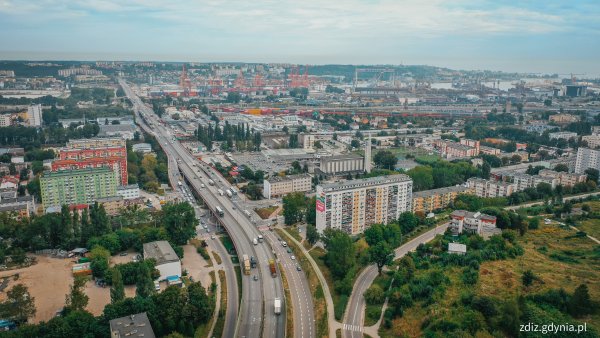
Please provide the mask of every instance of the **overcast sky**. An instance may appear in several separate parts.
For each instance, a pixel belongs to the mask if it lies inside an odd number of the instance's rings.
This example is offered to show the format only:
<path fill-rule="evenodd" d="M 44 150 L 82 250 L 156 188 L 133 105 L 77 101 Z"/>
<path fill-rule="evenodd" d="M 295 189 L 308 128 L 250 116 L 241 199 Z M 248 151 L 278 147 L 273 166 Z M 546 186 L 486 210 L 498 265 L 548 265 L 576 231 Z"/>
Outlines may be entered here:
<path fill-rule="evenodd" d="M 0 0 L 0 59 L 115 60 L 285 62 L 316 64 L 334 63 L 355 64 L 424 64 L 461 69 L 489 69 L 505 71 L 600 74 L 600 1 L 560 0 L 532 1 L 404 0 L 275 0 L 271 1 L 229 0 Z"/>

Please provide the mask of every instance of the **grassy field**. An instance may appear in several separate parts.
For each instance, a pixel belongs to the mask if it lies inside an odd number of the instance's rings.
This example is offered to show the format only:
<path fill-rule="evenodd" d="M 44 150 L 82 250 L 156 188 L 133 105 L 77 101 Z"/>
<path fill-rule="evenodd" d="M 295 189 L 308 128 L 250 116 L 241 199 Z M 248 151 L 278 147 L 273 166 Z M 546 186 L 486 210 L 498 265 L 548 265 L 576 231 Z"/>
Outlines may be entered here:
<path fill-rule="evenodd" d="M 587 234 L 597 239 L 600 239 L 600 219 L 589 219 L 583 221 L 577 222 L 576 227 Z"/>
<path fill-rule="evenodd" d="M 266 207 L 268 208 L 263 208 L 255 209 L 255 212 L 263 219 L 268 219 L 271 214 L 278 208 L 276 207 Z"/>
<path fill-rule="evenodd" d="M 483 262 L 480 266 L 478 281 L 473 287 L 462 283 L 462 267 L 446 267 L 443 271 L 450 283 L 444 284 L 444 295 L 434 295 L 434 302 L 427 306 L 418 301 L 404 311 L 403 315 L 394 319 L 390 330 L 381 329 L 380 337 L 396 337 L 400 336 L 417 337 L 422 335 L 421 327 L 426 323 L 437 318 L 462 318 L 465 308 L 460 305 L 461 295 L 470 290 L 477 296 L 486 296 L 501 300 L 514 299 L 519 295 L 525 296 L 563 287 L 570 295 L 579 284 L 587 284 L 591 298 L 595 302 L 600 301 L 600 246 L 586 237 L 576 236 L 576 231 L 555 225 L 542 225 L 536 230 L 530 230 L 522 237 L 517 236 L 517 242 L 524 250 L 524 254 L 513 259 Z M 600 331 L 600 312 L 576 320 L 580 322 L 587 322 L 588 326 Z M 521 280 L 523 273 L 530 269 L 538 279 L 530 286 L 524 287 Z M 421 276 L 430 270 L 416 270 L 416 276 Z"/>
<path fill-rule="evenodd" d="M 390 151 L 402 159 L 406 159 L 406 155 L 411 155 L 418 159 L 426 161 L 435 161 L 442 158 L 436 154 L 429 155 L 429 152 L 423 149 L 416 148 L 412 147 L 400 147 L 398 148 L 393 148 L 385 149 Z"/>
<path fill-rule="evenodd" d="M 316 247 L 309 251 L 309 252 L 319 267 L 319 268 L 328 284 L 332 296 L 332 300 L 334 304 L 334 313 L 336 320 L 342 320 L 349 298 L 348 296 L 340 294 L 335 290 L 334 286 L 334 282 L 333 278 L 329 269 L 324 262 L 324 258 L 326 251 L 320 247 Z M 362 270 L 358 270 L 352 280 L 352 285 L 354 285 L 354 282 Z"/>
<path fill-rule="evenodd" d="M 212 336 L 215 337 L 221 337 L 223 332 L 224 323 L 226 311 L 227 303 L 227 286 L 226 281 L 225 272 L 221 270 L 218 271 L 221 287 L 221 293 L 220 308 L 217 319 Z M 200 337 L 206 337 L 204 336 L 197 336 Z"/>
<path fill-rule="evenodd" d="M 371 326 L 377 323 L 381 315 L 382 305 L 383 307 L 384 301 L 378 304 L 366 305 L 364 325 L 367 326 Z M 392 280 L 390 276 L 383 271 L 382 275 L 376 277 L 372 284 L 378 285 L 386 292 L 388 289 Z"/>
<path fill-rule="evenodd" d="M 298 231 L 298 228 L 295 226 L 288 228 L 285 230 L 295 239 L 299 242 L 302 243 L 303 240 Z"/>
<path fill-rule="evenodd" d="M 283 272 L 284 271 L 281 265 L 282 264 L 278 264 L 278 268 L 281 274 L 286 300 L 285 304 L 286 314 L 286 330 L 287 336 L 293 335 L 294 325 L 293 309 L 289 287 L 286 276 Z"/>

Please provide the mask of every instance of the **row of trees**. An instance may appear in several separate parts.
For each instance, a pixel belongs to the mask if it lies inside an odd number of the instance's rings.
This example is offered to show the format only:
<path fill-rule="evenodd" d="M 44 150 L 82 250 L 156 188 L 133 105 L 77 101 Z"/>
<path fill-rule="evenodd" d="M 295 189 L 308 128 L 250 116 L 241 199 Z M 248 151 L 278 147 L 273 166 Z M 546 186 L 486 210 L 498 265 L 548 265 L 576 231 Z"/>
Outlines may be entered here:
<path fill-rule="evenodd" d="M 226 150 L 235 149 L 239 151 L 252 150 L 256 151 L 260 150 L 260 146 L 262 139 L 260 132 L 255 131 L 246 124 L 241 124 L 233 125 L 226 121 L 222 129 L 217 120 L 217 122 L 214 127 L 210 124 L 206 127 L 199 125 L 196 134 L 198 140 L 202 143 L 210 150 L 212 149 L 213 142 L 217 141 L 222 142 L 222 149 Z"/>
<path fill-rule="evenodd" d="M 464 183 L 468 179 L 472 177 L 482 177 L 489 176 L 490 168 L 485 164 L 480 168 L 474 167 L 468 162 L 463 161 L 455 162 L 442 161 L 441 160 L 424 165 L 421 165 L 407 171 L 406 173 L 412 178 L 414 191 L 419 191 L 446 187 Z"/>
<path fill-rule="evenodd" d="M 184 244 L 195 235 L 195 227 L 197 223 L 193 209 L 188 202 L 165 205 L 162 210 L 147 218 L 145 223 L 128 223 L 132 228 L 123 228 L 124 219 L 118 216 L 111 219 L 106 213 L 102 205 L 92 204 L 89 209 L 84 209 L 80 217 L 78 212 L 72 212 L 64 205 L 60 213 L 51 213 L 40 216 L 18 220 L 5 213 L 0 214 L 0 237 L 12 244 L 5 249 L 9 251 L 17 248 L 25 250 L 58 249 L 68 250 L 81 246 L 93 247 L 100 246 L 106 249 L 112 254 L 122 250 L 133 248 L 139 251 L 143 243 L 156 240 L 168 240 L 176 246 Z M 124 211 L 124 214 L 137 212 L 131 209 Z"/>

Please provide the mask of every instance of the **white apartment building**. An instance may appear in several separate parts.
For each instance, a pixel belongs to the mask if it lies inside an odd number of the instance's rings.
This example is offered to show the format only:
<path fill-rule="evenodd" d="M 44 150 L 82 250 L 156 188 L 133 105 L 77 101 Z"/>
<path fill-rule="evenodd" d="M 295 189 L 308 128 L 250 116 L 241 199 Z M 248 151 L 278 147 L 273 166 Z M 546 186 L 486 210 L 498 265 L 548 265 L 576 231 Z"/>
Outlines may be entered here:
<path fill-rule="evenodd" d="M 124 200 L 125 199 L 132 199 L 140 197 L 140 189 L 138 185 L 139 184 L 128 184 L 130 185 L 126 185 L 117 187 L 117 195 L 122 196 Z"/>
<path fill-rule="evenodd" d="M 468 186 L 473 192 L 476 196 L 481 197 L 489 198 L 496 197 L 506 197 L 517 191 L 517 186 L 515 183 L 511 183 L 502 181 L 495 181 L 478 178 L 471 178 L 466 181 Z"/>
<path fill-rule="evenodd" d="M 572 139 L 576 139 L 578 138 L 578 134 L 574 132 L 554 132 L 548 134 L 550 140 L 557 139 L 561 139 L 568 140 L 574 138 Z"/>
<path fill-rule="evenodd" d="M 588 147 L 594 149 L 600 147 L 600 135 L 594 134 L 592 135 L 587 135 L 582 137 L 582 141 L 588 142 L 587 143 Z"/>
<path fill-rule="evenodd" d="M 278 196 L 282 196 L 294 192 L 306 192 L 311 190 L 312 186 L 312 177 L 307 174 L 301 174 L 297 175 L 292 175 L 281 177 L 278 176 L 263 180 L 263 196 L 268 199 Z"/>
<path fill-rule="evenodd" d="M 316 219 L 317 230 L 321 233 L 328 228 L 341 230 L 352 235 L 360 234 L 374 223 L 387 224 L 396 220 L 401 213 L 412 210 L 412 189 L 413 183 L 411 178 L 404 174 L 354 180 L 317 186 Z"/>
<path fill-rule="evenodd" d="M 453 234 L 457 234 L 464 233 L 462 232 L 475 233 L 480 235 L 497 232 L 496 225 L 496 217 L 478 212 L 471 212 L 463 210 L 454 210 L 450 216 L 450 222 L 449 227 Z"/>
<path fill-rule="evenodd" d="M 507 175 L 506 176 L 512 178 L 513 182 L 516 186 L 516 191 L 522 191 L 528 188 L 535 188 L 540 183 L 546 183 L 550 185 L 554 189 L 560 182 L 559 178 L 555 177 L 550 177 L 546 176 L 546 177 L 538 175 L 531 175 L 525 174 L 516 173 Z"/>
<path fill-rule="evenodd" d="M 578 150 L 576 160 L 575 168 L 574 172 L 578 174 L 583 174 L 587 169 L 591 168 L 595 169 L 600 170 L 600 150 L 596 150 L 585 148 L 580 147 Z"/>
<path fill-rule="evenodd" d="M 29 123 L 30 126 L 38 127 L 42 125 L 42 108 L 41 104 L 36 104 L 38 105 L 31 105 L 28 107 L 27 116 Z"/>
<path fill-rule="evenodd" d="M 578 183 L 585 182 L 587 178 L 587 174 L 582 174 L 562 172 L 558 172 L 553 170 L 544 169 L 539 172 L 538 176 L 555 178 L 559 180 L 558 184 L 564 186 L 572 186 Z"/>

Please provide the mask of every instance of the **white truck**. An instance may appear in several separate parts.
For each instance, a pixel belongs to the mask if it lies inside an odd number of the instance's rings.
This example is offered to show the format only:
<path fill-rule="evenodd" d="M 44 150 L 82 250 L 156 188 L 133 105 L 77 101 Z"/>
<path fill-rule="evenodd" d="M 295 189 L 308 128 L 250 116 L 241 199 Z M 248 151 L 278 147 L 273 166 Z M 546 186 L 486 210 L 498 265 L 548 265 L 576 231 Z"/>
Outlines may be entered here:
<path fill-rule="evenodd" d="M 253 244 L 256 245 L 258 245 L 258 241 L 257 238 L 254 238 L 253 240 Z"/>
<path fill-rule="evenodd" d="M 274 313 L 277 315 L 281 314 L 281 300 L 279 298 L 275 298 L 274 301 Z"/>
<path fill-rule="evenodd" d="M 231 198 L 233 197 L 233 194 L 231 190 L 229 188 L 228 190 L 227 188 L 226 193 L 230 199 Z"/>
<path fill-rule="evenodd" d="M 220 196 L 223 196 L 224 194 L 223 190 L 219 189 L 218 190 L 218 194 L 219 192 Z"/>

